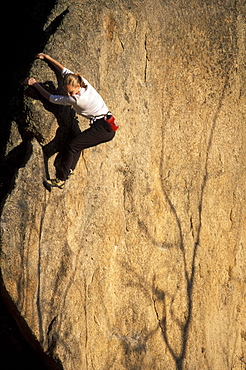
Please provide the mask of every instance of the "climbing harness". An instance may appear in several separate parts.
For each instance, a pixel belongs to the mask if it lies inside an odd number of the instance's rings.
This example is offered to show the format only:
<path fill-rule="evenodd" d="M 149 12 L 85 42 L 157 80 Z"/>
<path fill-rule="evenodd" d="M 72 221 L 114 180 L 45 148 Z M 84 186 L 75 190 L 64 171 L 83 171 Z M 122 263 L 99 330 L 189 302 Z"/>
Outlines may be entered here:
<path fill-rule="evenodd" d="M 119 126 L 115 118 L 112 114 L 113 113 L 109 112 L 105 115 L 95 116 L 91 118 L 90 119 L 90 123 L 91 125 L 95 123 L 98 120 L 102 119 L 102 118 L 109 124 L 111 131 L 117 131 L 119 127 Z"/>

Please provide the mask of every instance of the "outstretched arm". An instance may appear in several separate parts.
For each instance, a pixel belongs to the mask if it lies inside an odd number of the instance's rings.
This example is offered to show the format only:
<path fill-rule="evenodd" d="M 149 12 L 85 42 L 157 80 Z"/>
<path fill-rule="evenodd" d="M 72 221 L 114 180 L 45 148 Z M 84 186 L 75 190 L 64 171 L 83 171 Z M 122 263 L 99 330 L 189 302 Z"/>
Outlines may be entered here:
<path fill-rule="evenodd" d="M 54 95 L 51 94 L 38 83 L 35 79 L 36 78 L 26 78 L 22 83 L 31 86 L 33 86 L 44 98 L 55 104 L 63 105 L 67 105 L 72 106 L 77 104 L 77 101 L 75 97 L 74 96 Z"/>
<path fill-rule="evenodd" d="M 43 53 L 38 53 L 40 54 L 37 54 L 36 58 L 39 59 L 46 61 L 48 63 L 52 64 L 55 68 L 57 71 L 61 73 L 61 72 L 64 68 L 64 66 L 60 63 L 48 55 Z"/>
<path fill-rule="evenodd" d="M 32 86 L 46 99 L 49 100 L 51 94 L 46 90 L 33 78 L 27 78 L 22 82 L 27 85 Z"/>

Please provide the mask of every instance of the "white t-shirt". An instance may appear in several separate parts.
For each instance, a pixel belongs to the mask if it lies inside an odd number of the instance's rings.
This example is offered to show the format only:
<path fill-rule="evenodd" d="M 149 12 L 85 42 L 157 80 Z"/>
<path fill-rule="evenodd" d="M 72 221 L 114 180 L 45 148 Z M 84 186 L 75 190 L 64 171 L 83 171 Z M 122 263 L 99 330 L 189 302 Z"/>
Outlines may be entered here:
<path fill-rule="evenodd" d="M 93 87 L 84 77 L 83 79 L 87 87 L 85 88 L 81 88 L 77 94 L 72 96 L 56 95 L 50 95 L 50 102 L 55 104 L 66 105 L 72 105 L 75 111 L 79 114 L 84 116 L 89 119 L 95 116 L 106 115 L 109 110 L 106 105 L 104 101 L 97 91 Z M 61 73 L 62 77 L 65 77 L 65 75 L 72 72 L 66 68 L 64 68 Z"/>

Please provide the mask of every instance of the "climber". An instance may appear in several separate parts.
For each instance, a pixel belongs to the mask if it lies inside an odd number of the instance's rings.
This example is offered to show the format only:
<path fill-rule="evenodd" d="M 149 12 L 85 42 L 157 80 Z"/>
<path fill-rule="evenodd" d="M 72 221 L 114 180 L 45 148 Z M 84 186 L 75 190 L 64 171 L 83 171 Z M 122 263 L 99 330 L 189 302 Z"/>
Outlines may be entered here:
<path fill-rule="evenodd" d="M 63 88 L 66 95 L 52 95 L 46 90 L 33 78 L 25 78 L 24 84 L 34 87 L 42 96 L 54 104 L 69 105 L 79 114 L 90 120 L 90 127 L 66 143 L 64 151 L 62 155 L 61 168 L 57 169 L 55 179 L 46 180 L 45 182 L 48 186 L 63 189 L 66 181 L 72 174 L 78 161 L 82 150 L 112 140 L 118 127 L 118 125 L 113 116 L 109 111 L 103 99 L 87 80 L 79 74 L 73 73 L 48 55 L 43 53 L 39 53 L 36 58 L 43 60 L 50 64 L 60 73 L 63 78 Z"/>

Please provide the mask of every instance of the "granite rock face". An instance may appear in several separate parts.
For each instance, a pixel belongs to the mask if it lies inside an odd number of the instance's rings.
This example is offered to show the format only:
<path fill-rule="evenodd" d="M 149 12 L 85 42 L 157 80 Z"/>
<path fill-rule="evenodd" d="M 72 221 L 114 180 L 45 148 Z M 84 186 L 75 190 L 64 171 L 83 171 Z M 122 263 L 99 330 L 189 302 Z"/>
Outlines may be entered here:
<path fill-rule="evenodd" d="M 47 40 L 44 51 L 73 71 L 82 73 L 101 94 L 121 125 L 113 141 L 84 151 L 74 174 L 63 190 L 53 189 L 50 193 L 41 184 L 46 175 L 53 177 L 55 157 L 66 139 L 88 126 L 88 121 L 75 115 L 69 107 L 61 107 L 45 102 L 31 89 L 26 90 L 21 102 L 21 114 L 12 124 L 6 148 L 6 157 L 20 148 L 21 160 L 7 194 L 2 201 L 1 228 L 2 232 L 1 267 L 6 302 L 12 302 L 19 313 L 16 318 L 28 341 L 36 340 L 42 350 L 65 369 L 131 369 L 241 369 L 246 365 L 245 284 L 246 242 L 246 128 L 245 23 L 246 7 L 244 1 L 129 1 L 77 1 L 72 3 L 66 0 L 57 2 L 46 22 Z M 35 60 L 29 73 L 53 92 L 61 91 L 59 78 L 43 61 Z M 24 330 L 23 320 L 30 331 L 32 338 Z"/>

